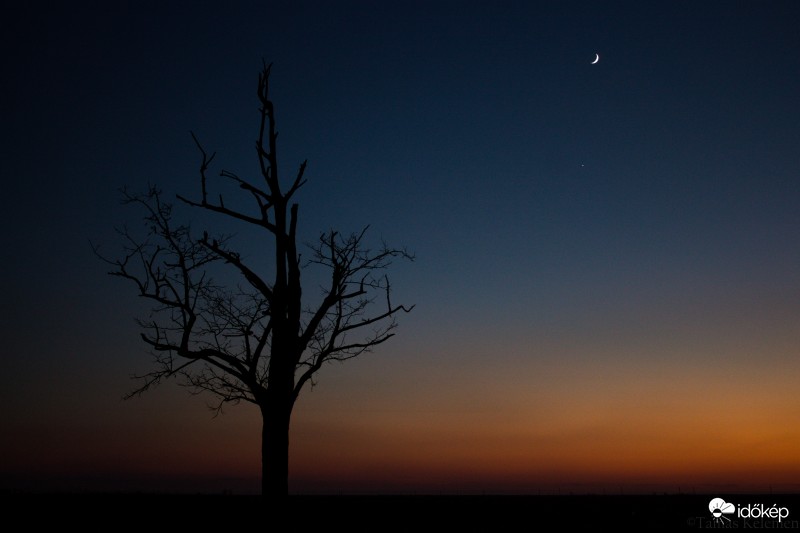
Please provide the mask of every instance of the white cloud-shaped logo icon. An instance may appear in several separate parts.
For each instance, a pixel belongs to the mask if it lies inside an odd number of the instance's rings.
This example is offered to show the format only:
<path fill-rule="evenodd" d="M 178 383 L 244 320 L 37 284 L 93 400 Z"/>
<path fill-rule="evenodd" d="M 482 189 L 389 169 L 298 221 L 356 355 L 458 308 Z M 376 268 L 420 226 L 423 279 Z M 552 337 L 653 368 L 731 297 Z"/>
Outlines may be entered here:
<path fill-rule="evenodd" d="M 712 514 L 715 518 L 720 518 L 724 514 L 731 514 L 735 512 L 735 508 L 734 504 L 725 502 L 722 498 L 715 498 L 710 501 L 709 505 L 709 509 Z"/>

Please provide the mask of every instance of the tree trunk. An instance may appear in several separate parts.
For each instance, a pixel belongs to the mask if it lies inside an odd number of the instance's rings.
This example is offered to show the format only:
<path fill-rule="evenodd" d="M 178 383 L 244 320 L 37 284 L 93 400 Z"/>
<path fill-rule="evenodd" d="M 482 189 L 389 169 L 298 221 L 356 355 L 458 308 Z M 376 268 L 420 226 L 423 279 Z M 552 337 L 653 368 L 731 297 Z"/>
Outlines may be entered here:
<path fill-rule="evenodd" d="M 291 408 L 267 405 L 261 407 L 263 420 L 262 433 L 262 496 L 288 496 L 289 440 L 289 428 Z"/>

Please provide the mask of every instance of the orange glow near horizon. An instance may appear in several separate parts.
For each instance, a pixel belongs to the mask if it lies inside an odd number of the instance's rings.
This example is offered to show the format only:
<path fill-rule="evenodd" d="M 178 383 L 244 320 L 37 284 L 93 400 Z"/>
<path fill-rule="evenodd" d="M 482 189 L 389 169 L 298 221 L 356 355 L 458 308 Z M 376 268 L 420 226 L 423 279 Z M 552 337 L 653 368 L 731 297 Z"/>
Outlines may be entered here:
<path fill-rule="evenodd" d="M 292 441 L 294 477 L 312 486 L 315 480 L 336 479 L 357 490 L 379 490 L 387 484 L 401 490 L 531 491 L 578 485 L 607 487 L 611 490 L 635 490 L 636 486 L 661 487 L 666 490 L 714 485 L 759 490 L 772 486 L 796 491 L 800 462 L 800 402 L 791 396 L 792 377 L 799 363 L 787 363 L 786 373 L 776 374 L 773 367 L 759 370 L 758 361 L 727 359 L 721 368 L 648 362 L 651 372 L 643 376 L 630 360 L 585 365 L 579 373 L 555 364 L 548 369 L 552 376 L 561 373 L 557 379 L 541 380 L 539 385 L 508 387 L 515 380 L 510 376 L 480 390 L 484 406 L 467 411 L 457 409 L 458 404 L 475 405 L 466 389 L 449 389 L 450 402 L 432 397 L 427 410 L 419 407 L 425 400 L 416 397 L 406 412 L 396 409 L 379 412 L 380 400 L 372 413 L 350 406 L 340 406 L 334 419 L 310 393 L 304 400 L 315 404 L 298 415 Z"/>
<path fill-rule="evenodd" d="M 290 488 L 297 493 L 483 493 L 703 491 L 721 487 L 729 491 L 800 491 L 800 399 L 793 392 L 793 376 L 800 372 L 800 360 L 774 355 L 783 341 L 774 338 L 771 357 L 708 357 L 700 359 L 615 354 L 599 350 L 579 363 L 559 352 L 549 358 L 506 357 L 518 364 L 499 366 L 465 349 L 460 366 L 441 371 L 442 358 L 412 359 L 393 351 L 346 365 L 331 366 L 316 388 L 303 392 L 294 413 L 291 432 Z M 248 404 L 230 408 L 214 419 L 195 398 L 176 387 L 164 387 L 141 399 L 119 405 L 99 406 L 91 417 L 108 421 L 104 427 L 41 428 L 26 435 L 24 449 L 5 450 L 20 470 L 32 474 L 143 480 L 143 486 L 160 486 L 158 480 L 185 480 L 162 486 L 188 490 L 235 486 L 237 491 L 257 491 L 260 472 L 260 421 L 258 411 Z M 54 448 L 50 432 L 63 434 Z"/>

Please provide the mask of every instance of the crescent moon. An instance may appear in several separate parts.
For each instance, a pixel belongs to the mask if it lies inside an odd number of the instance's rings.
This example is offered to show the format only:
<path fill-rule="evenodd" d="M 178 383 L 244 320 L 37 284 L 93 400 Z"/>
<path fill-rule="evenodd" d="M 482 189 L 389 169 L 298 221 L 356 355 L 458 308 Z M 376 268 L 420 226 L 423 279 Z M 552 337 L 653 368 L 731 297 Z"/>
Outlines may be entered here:
<path fill-rule="evenodd" d="M 594 61 L 591 62 L 591 64 L 595 64 L 599 62 L 599 54 L 596 53 L 596 57 Z"/>

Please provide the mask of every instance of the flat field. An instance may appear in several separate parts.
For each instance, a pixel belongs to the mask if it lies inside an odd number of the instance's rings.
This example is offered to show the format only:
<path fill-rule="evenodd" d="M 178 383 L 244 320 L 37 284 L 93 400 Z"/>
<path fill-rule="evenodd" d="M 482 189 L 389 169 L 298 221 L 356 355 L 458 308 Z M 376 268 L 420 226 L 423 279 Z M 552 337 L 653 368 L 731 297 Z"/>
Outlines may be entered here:
<path fill-rule="evenodd" d="M 447 531 L 559 531 L 563 530 L 594 531 L 686 531 L 712 529 L 800 529 L 800 494 L 730 494 L 568 495 L 503 496 L 291 496 L 279 502 L 251 495 L 159 494 L 120 493 L 45 494 L 0 492 L 2 508 L 7 520 L 17 517 L 28 526 L 65 528 L 78 527 L 100 531 L 142 530 L 159 531 L 175 528 L 200 531 L 215 530 L 234 531 L 255 526 L 264 531 L 282 531 L 280 524 L 292 523 L 300 531 L 333 526 L 346 528 L 350 531 L 419 531 L 433 527 Z M 714 516 L 709 508 L 710 500 L 722 497 L 735 511 Z"/>

